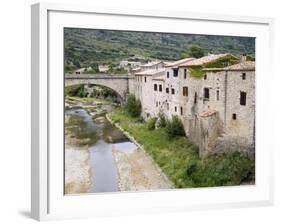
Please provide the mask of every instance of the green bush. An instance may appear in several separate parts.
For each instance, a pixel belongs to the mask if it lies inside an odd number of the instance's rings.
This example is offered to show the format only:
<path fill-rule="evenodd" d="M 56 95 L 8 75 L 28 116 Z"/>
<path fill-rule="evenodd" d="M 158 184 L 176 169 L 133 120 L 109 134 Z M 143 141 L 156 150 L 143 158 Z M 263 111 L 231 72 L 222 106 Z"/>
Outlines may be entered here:
<path fill-rule="evenodd" d="M 195 186 L 212 186 L 235 185 L 240 185 L 241 183 L 254 180 L 255 172 L 255 168 L 254 161 L 248 158 L 248 156 L 244 153 L 236 151 L 237 152 L 226 153 L 219 155 L 211 155 L 204 159 L 197 161 L 188 161 L 186 171 L 187 177 L 191 179 Z"/>
<path fill-rule="evenodd" d="M 191 176 L 194 172 L 198 170 L 198 160 L 190 160 L 187 165 L 186 170 L 186 174 L 189 176 Z"/>
<path fill-rule="evenodd" d="M 167 120 L 166 123 L 166 131 L 168 138 L 173 138 L 177 136 L 185 136 L 185 133 L 183 125 L 181 121 L 178 117 L 179 116 L 173 116 L 171 120 Z"/>
<path fill-rule="evenodd" d="M 140 116 L 136 118 L 135 121 L 137 123 L 144 123 L 145 121 L 143 117 Z"/>
<path fill-rule="evenodd" d="M 84 88 L 84 85 L 74 85 L 72 86 L 67 86 L 65 89 L 65 91 L 66 95 L 74 97 L 76 96 L 77 97 L 86 97 L 87 95 L 87 93 Z"/>
<path fill-rule="evenodd" d="M 147 126 L 148 130 L 154 130 L 155 128 L 155 126 L 157 119 L 156 117 L 152 117 L 154 118 L 150 118 L 147 122 Z"/>
<path fill-rule="evenodd" d="M 83 85 L 82 86 L 79 90 L 77 94 L 77 96 L 83 98 L 83 97 L 87 97 L 87 91 L 86 93 L 85 89 Z"/>
<path fill-rule="evenodd" d="M 139 117 L 141 114 L 141 103 L 139 99 L 135 99 L 137 98 L 133 95 L 129 95 L 125 105 L 125 109 L 128 114 L 132 117 Z"/>

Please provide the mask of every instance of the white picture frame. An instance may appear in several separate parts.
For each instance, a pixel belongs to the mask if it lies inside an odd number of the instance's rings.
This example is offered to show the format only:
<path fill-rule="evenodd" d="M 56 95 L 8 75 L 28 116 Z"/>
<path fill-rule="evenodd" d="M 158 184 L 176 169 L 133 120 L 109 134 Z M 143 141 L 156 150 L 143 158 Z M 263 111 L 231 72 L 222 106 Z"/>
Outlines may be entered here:
<path fill-rule="evenodd" d="M 43 3 L 32 5 L 32 142 L 32 167 L 31 171 L 32 181 L 31 213 L 33 218 L 39 220 L 107 216 L 161 212 L 168 212 L 204 209 L 257 206 L 271 205 L 273 201 L 273 148 L 270 139 L 270 107 L 266 98 L 266 92 L 270 89 L 271 81 L 266 78 L 266 74 L 273 74 L 271 60 L 273 56 L 273 28 L 274 20 L 270 18 L 209 14 L 185 12 L 152 11 L 142 10 L 110 9 L 103 9 L 92 6 L 86 6 Z M 256 85 L 257 89 L 256 124 L 256 184 L 252 186 L 220 187 L 176 190 L 153 192 L 98 194 L 75 196 L 64 196 L 62 183 L 63 167 L 62 139 L 63 115 L 63 91 L 63 64 L 61 64 L 63 56 L 63 40 L 62 27 L 104 28 L 103 29 L 170 32 L 185 33 L 189 27 L 189 33 L 204 34 L 246 36 L 256 37 L 256 72 L 257 76 Z"/>

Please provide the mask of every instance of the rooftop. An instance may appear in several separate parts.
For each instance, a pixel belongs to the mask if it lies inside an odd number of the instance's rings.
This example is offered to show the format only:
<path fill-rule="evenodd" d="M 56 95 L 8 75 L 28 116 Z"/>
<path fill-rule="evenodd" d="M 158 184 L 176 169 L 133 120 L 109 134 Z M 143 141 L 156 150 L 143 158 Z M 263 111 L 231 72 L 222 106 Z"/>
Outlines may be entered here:
<path fill-rule="evenodd" d="M 254 71 L 255 69 L 255 62 L 253 61 L 243 61 L 245 62 L 240 62 L 240 63 L 229 66 L 222 68 L 206 68 L 202 70 L 206 71 Z"/>
<path fill-rule="evenodd" d="M 168 63 L 167 63 L 166 67 L 173 67 L 178 66 L 184 63 L 186 63 L 190 61 L 195 60 L 195 58 L 186 58 L 176 61 Z"/>
<path fill-rule="evenodd" d="M 142 67 L 149 67 L 159 64 L 164 63 L 161 61 L 153 61 L 151 62 L 150 62 L 146 64 L 142 65 Z"/>
<path fill-rule="evenodd" d="M 210 63 L 211 62 L 213 62 L 217 60 L 228 56 L 232 56 L 231 54 L 227 53 L 223 54 L 212 54 L 196 59 L 189 61 L 185 63 L 183 63 L 179 66 L 184 66 L 182 67 L 189 66 L 199 66 Z"/>
<path fill-rule="evenodd" d="M 136 74 L 134 75 L 146 75 L 150 76 L 155 75 L 162 75 L 160 74 L 165 72 L 165 69 L 163 68 L 159 69 L 150 69 L 134 73 Z"/>

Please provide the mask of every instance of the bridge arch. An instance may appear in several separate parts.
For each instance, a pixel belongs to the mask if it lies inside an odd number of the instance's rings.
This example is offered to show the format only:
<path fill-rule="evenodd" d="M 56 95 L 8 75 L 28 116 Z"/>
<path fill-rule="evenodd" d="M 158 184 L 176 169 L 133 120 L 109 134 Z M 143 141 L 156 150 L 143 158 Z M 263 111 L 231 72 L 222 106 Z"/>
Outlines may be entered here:
<path fill-rule="evenodd" d="M 121 102 L 125 100 L 129 92 L 129 78 L 128 76 L 112 75 L 104 75 L 106 74 L 98 75 L 90 75 L 85 74 L 81 75 L 65 75 L 65 86 L 84 84 L 102 86 L 112 89 L 114 91 L 120 96 Z"/>
<path fill-rule="evenodd" d="M 88 86 L 85 88 L 90 88 L 94 86 L 105 88 L 106 88 L 112 91 L 116 94 L 117 98 L 117 99 L 119 102 L 119 103 L 123 104 L 125 99 L 115 90 L 107 86 L 102 85 L 98 84 L 92 84 L 86 83 L 88 84 L 83 84 Z"/>

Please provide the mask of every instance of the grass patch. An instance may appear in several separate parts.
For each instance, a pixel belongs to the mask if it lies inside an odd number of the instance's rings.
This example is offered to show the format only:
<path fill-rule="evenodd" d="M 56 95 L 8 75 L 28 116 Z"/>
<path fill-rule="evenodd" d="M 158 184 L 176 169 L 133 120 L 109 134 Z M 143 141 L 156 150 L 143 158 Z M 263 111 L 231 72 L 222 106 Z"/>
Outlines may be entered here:
<path fill-rule="evenodd" d="M 244 153 L 237 152 L 226 154 L 222 154 L 218 156 L 213 155 L 203 159 L 199 158 L 198 153 L 198 147 L 193 144 L 186 137 L 181 136 L 169 139 L 164 128 L 150 130 L 148 127 L 149 123 L 140 122 L 138 118 L 132 118 L 122 109 L 118 108 L 109 115 L 113 122 L 118 123 L 121 127 L 132 135 L 144 148 L 151 156 L 177 188 L 199 187 L 216 186 L 239 185 L 243 182 L 248 181 L 252 181 L 254 178 L 254 161 L 250 160 Z"/>
<path fill-rule="evenodd" d="M 155 128 L 155 126 L 157 119 L 156 117 L 154 117 L 150 118 L 147 122 L 147 126 L 148 130 L 154 130 Z"/>

